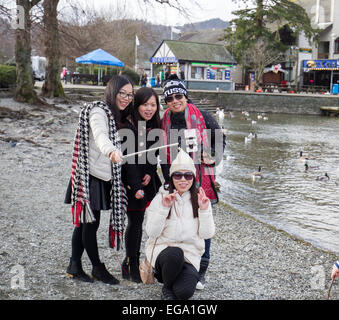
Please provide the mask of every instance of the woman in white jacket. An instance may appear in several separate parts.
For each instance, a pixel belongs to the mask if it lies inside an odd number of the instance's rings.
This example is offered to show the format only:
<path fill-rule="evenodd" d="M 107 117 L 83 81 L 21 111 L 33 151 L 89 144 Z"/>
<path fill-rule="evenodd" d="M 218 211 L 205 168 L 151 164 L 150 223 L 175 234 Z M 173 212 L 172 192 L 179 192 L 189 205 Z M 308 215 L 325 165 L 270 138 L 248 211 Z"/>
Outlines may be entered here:
<path fill-rule="evenodd" d="M 214 234 L 215 228 L 210 201 L 202 188 L 197 189 L 195 185 L 195 167 L 192 158 L 181 149 L 170 168 L 170 181 L 168 191 L 162 186 L 146 211 L 147 220 L 146 225 L 146 232 L 149 237 L 146 244 L 145 254 L 155 270 L 155 276 L 163 285 L 161 298 L 165 300 L 186 300 L 193 296 L 199 277 L 198 273 L 201 256 L 204 251 L 204 239 L 210 239 Z"/>
<path fill-rule="evenodd" d="M 72 174 L 66 194 L 65 203 L 72 203 L 73 222 L 75 226 L 72 237 L 72 253 L 66 273 L 68 277 L 75 278 L 87 282 L 93 282 L 92 278 L 83 271 L 81 261 L 82 256 L 85 249 L 93 266 L 92 273 L 93 278 L 112 285 L 120 283 L 117 279 L 109 273 L 99 256 L 97 241 L 97 232 L 100 222 L 100 211 L 112 209 L 110 223 L 110 238 L 113 247 L 119 245 L 122 232 L 117 228 L 123 225 L 123 216 L 121 199 L 115 195 L 120 194 L 121 188 L 121 167 L 122 156 L 118 134 L 123 113 L 127 111 L 133 99 L 133 86 L 129 79 L 123 76 L 113 76 L 105 88 L 105 101 L 97 101 L 85 104 L 81 110 L 74 145 L 72 168 Z"/>

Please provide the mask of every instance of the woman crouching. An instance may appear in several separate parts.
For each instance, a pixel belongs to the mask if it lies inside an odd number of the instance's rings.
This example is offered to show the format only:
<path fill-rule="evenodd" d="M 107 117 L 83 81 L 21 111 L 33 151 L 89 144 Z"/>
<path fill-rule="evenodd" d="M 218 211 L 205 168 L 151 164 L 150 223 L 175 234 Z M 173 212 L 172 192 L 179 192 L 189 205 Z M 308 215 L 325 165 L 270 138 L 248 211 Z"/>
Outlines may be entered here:
<path fill-rule="evenodd" d="M 145 252 L 155 271 L 155 278 L 163 285 L 161 298 L 165 300 L 186 300 L 193 296 L 199 277 L 198 271 L 200 264 L 200 260 L 205 248 L 204 239 L 210 239 L 214 234 L 215 228 L 210 201 L 202 188 L 197 189 L 195 183 L 195 176 L 196 170 L 192 158 L 181 149 L 170 167 L 170 181 L 168 191 L 162 186 L 146 211 L 146 232 L 149 237 L 146 244 Z"/>

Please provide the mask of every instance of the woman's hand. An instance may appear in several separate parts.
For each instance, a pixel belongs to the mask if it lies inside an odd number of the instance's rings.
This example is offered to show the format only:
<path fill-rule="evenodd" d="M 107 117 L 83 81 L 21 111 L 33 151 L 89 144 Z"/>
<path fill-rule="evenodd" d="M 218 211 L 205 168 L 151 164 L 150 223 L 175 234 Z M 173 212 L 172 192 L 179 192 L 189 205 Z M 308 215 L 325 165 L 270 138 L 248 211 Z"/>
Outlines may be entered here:
<path fill-rule="evenodd" d="M 202 163 L 206 164 L 207 165 L 211 165 L 215 164 L 215 160 L 213 158 L 212 160 L 209 154 L 207 154 L 204 150 L 202 153 Z"/>
<path fill-rule="evenodd" d="M 167 195 L 162 198 L 162 203 L 164 207 L 171 207 L 173 204 L 176 198 L 176 196 L 178 192 L 176 190 L 172 193 Z"/>
<path fill-rule="evenodd" d="M 338 276 L 339 276 L 339 270 L 335 264 L 333 266 L 331 277 L 332 281 L 333 280 Z"/>
<path fill-rule="evenodd" d="M 142 199 L 144 196 L 144 191 L 142 190 L 138 190 L 135 195 L 135 198 L 138 199 Z"/>
<path fill-rule="evenodd" d="M 122 151 L 116 150 L 118 151 L 112 151 L 109 155 L 110 161 L 114 163 L 119 163 L 123 161 L 122 156 L 123 156 L 121 152 Z"/>
<path fill-rule="evenodd" d="M 199 207 L 201 210 L 205 210 L 208 209 L 210 201 L 207 197 L 205 193 L 205 192 L 202 187 L 199 188 L 198 197 L 198 203 Z"/>
<path fill-rule="evenodd" d="M 151 176 L 149 174 L 145 174 L 145 175 L 142 180 L 142 184 L 143 186 L 147 186 L 149 183 L 151 179 Z"/>

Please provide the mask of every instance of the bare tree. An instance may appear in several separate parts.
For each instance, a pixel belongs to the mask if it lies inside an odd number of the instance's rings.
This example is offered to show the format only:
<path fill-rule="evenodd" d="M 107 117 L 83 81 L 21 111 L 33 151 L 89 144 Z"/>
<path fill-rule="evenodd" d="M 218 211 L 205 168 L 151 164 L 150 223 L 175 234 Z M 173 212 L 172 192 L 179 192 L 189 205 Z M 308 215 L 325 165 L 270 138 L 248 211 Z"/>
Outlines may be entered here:
<path fill-rule="evenodd" d="M 45 0 L 43 4 L 44 13 L 43 20 L 44 25 L 45 47 L 45 55 L 47 59 L 46 74 L 45 80 L 43 85 L 41 95 L 47 97 L 55 97 L 64 96 L 64 92 L 59 74 L 60 74 L 60 40 L 58 23 L 57 14 L 57 9 L 59 0 Z"/>
<path fill-rule="evenodd" d="M 282 59 L 284 55 L 280 52 L 272 48 L 269 43 L 267 39 L 263 38 L 259 38 L 257 42 L 246 50 L 243 55 L 243 60 L 244 66 L 248 66 L 254 69 L 255 73 L 255 80 L 254 85 L 257 89 L 258 84 L 262 82 L 262 77 L 266 66 L 271 64 Z"/>
<path fill-rule="evenodd" d="M 24 27 L 15 29 L 15 56 L 17 67 L 17 78 L 15 96 L 16 101 L 28 102 L 33 104 L 41 102 L 34 89 L 33 72 L 31 62 L 31 54 L 32 50 L 31 43 L 31 33 L 32 21 L 31 10 L 39 4 L 42 0 L 16 0 L 16 5 L 21 6 L 24 10 Z M 45 10 L 44 17 L 44 23 L 46 34 L 45 42 L 46 50 L 46 55 L 48 60 L 46 80 L 43 90 L 43 95 L 52 97 L 62 95 L 63 93 L 59 77 L 60 69 L 60 44 L 57 31 L 58 27 L 57 13 L 56 9 L 60 0 L 44 0 L 43 8 Z M 81 38 L 75 35 L 71 36 L 73 42 L 71 48 L 75 44 L 82 48 L 79 52 L 84 53 L 85 49 L 94 46 L 94 39 L 97 43 L 101 36 L 106 39 L 105 43 L 109 44 L 108 46 L 113 46 L 112 50 L 121 50 L 117 55 L 118 58 L 120 54 L 130 58 L 134 54 L 129 54 L 128 50 L 123 52 L 122 48 L 127 48 L 131 45 L 130 41 L 123 38 L 114 43 L 111 36 L 112 32 L 106 33 L 106 28 L 102 34 L 99 29 L 93 29 L 90 22 L 87 27 L 88 31 L 92 35 L 86 45 L 82 44 Z M 180 0 L 138 0 L 138 4 L 152 4 L 159 3 L 177 9 L 180 14 L 189 17 L 189 10 L 182 5 Z M 140 34 L 140 26 L 136 23 L 134 27 L 126 26 L 124 31 L 130 34 Z M 7 6 L 0 2 L 0 14 L 7 13 Z M 107 24 L 104 23 L 95 25 L 102 28 Z M 197 1 L 191 0 L 192 5 L 198 5 Z M 80 14 L 85 14 L 87 13 L 83 10 Z M 132 41 L 136 38 L 131 37 Z M 131 65 L 132 61 L 127 63 Z"/>
<path fill-rule="evenodd" d="M 35 103 L 40 102 L 34 89 L 34 85 L 33 72 L 31 62 L 31 21 L 30 10 L 42 0 L 16 0 L 17 6 L 21 6 L 24 11 L 24 18 L 23 22 L 24 24 L 24 28 L 18 28 L 15 30 L 16 34 L 15 58 L 16 60 L 17 70 L 16 91 L 15 89 L 14 99 L 21 102 Z"/>

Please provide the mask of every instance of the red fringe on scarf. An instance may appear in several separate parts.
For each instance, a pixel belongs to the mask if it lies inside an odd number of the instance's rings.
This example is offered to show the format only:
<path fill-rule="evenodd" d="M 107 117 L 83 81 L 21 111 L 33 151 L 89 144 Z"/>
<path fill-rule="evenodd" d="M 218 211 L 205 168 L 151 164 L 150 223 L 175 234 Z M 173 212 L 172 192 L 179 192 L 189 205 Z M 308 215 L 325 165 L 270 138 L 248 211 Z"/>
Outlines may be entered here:
<path fill-rule="evenodd" d="M 118 251 L 121 246 L 121 240 L 118 239 L 122 239 L 123 233 L 124 232 L 118 232 L 114 231 L 111 225 L 110 224 L 109 231 L 109 244 L 111 248 L 115 248 L 117 245 L 117 249 Z M 117 243 L 116 245 L 115 239 L 117 239 Z"/>
<path fill-rule="evenodd" d="M 78 201 L 75 206 L 72 207 L 72 215 L 73 223 L 76 227 L 80 227 L 80 216 L 83 209 L 80 201 Z M 75 214 L 74 212 L 74 207 L 76 210 Z"/>

